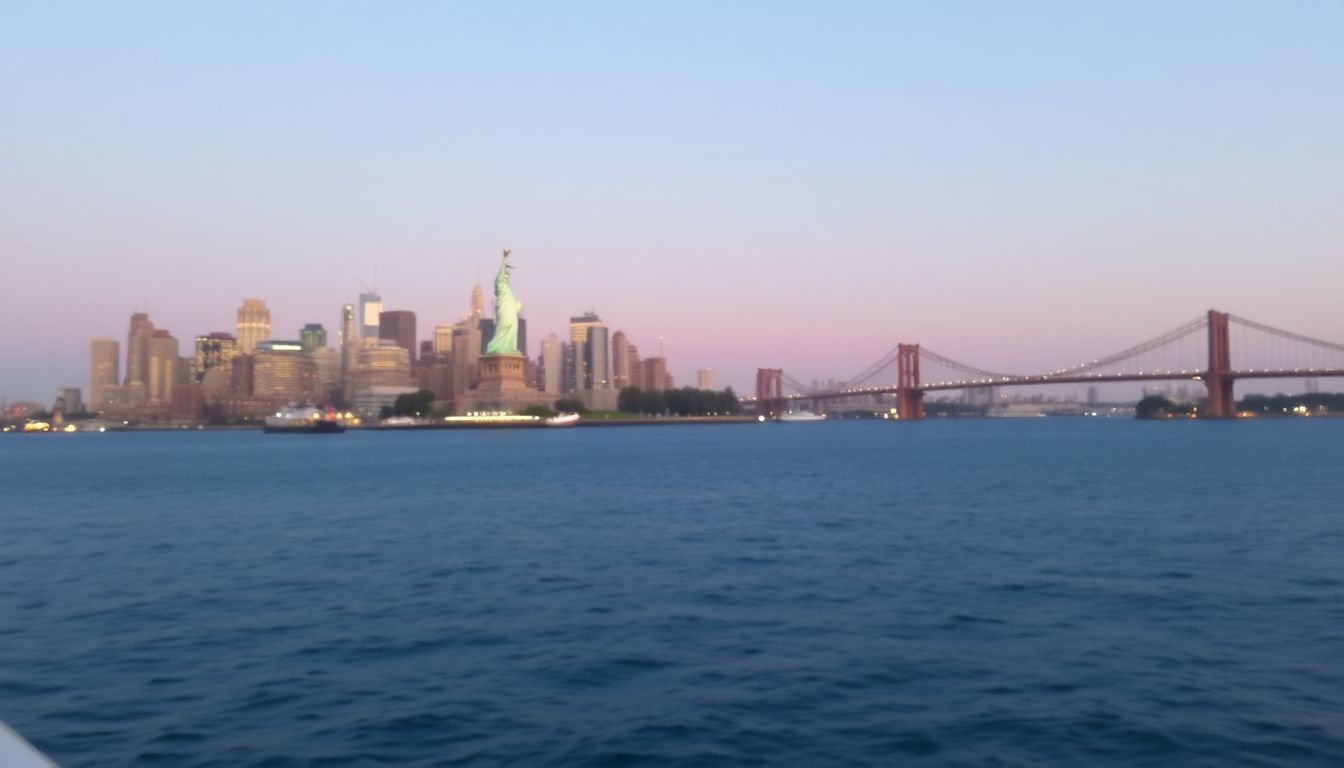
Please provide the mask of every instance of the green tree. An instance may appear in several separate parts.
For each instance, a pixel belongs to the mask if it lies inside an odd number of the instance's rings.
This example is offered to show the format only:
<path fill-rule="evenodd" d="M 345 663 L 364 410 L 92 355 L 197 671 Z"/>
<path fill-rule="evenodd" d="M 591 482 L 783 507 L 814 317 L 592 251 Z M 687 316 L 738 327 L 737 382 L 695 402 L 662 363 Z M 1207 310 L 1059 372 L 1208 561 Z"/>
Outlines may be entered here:
<path fill-rule="evenodd" d="M 562 413 L 571 413 L 582 414 L 587 410 L 581 401 L 571 398 L 563 398 L 555 401 L 555 411 Z"/>
<path fill-rule="evenodd" d="M 421 389 L 413 393 L 402 394 L 397 397 L 392 408 L 394 416 L 424 416 L 432 414 L 432 403 L 434 399 L 433 393 L 428 390 Z"/>

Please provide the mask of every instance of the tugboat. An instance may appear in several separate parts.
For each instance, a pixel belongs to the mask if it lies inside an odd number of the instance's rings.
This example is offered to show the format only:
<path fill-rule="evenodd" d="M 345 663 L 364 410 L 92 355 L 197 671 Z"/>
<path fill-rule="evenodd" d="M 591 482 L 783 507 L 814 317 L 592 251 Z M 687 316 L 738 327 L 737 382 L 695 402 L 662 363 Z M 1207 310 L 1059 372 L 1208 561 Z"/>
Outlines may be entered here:
<path fill-rule="evenodd" d="M 317 407 L 291 405 L 266 418 L 263 432 L 268 433 L 343 433 L 346 428 L 341 416 L 331 406 Z"/>

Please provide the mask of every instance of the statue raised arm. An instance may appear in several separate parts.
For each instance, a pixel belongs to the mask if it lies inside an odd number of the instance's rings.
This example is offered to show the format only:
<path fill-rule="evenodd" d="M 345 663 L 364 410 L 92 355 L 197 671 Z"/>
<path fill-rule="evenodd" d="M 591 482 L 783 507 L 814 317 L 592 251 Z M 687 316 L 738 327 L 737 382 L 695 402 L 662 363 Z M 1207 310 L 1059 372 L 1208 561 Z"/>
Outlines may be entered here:
<path fill-rule="evenodd" d="M 491 355 L 507 354 L 516 355 L 520 353 L 517 347 L 518 315 L 522 308 L 521 302 L 517 300 L 510 287 L 510 267 L 508 260 L 511 250 L 505 248 L 495 283 L 495 324 L 494 333 L 486 348 L 486 354 Z"/>

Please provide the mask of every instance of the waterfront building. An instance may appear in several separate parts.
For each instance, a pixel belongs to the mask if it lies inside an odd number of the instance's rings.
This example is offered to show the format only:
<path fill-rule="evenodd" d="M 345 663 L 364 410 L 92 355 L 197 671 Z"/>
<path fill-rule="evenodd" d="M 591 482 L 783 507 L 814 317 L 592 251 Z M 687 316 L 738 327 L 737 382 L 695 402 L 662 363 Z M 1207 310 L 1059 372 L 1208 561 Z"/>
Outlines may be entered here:
<path fill-rule="evenodd" d="M 312 356 L 304 351 L 302 343 L 296 340 L 266 340 L 258 344 L 254 354 L 252 396 L 279 406 L 290 402 L 306 402 L 317 398 L 319 394 L 317 365 Z"/>
<path fill-rule="evenodd" d="M 378 339 L 383 340 L 389 340 L 406 350 L 412 363 L 416 360 L 417 353 L 416 346 L 416 317 L 414 312 L 401 310 L 393 310 L 380 312 L 378 323 Z"/>
<path fill-rule="evenodd" d="M 53 407 L 53 413 L 57 412 L 67 415 L 84 413 L 85 408 L 82 398 L 82 394 L 79 388 L 66 388 L 57 389 L 55 401 Z"/>
<path fill-rule="evenodd" d="M 146 313 L 136 313 L 131 316 L 128 334 L 126 376 L 124 383 L 132 399 L 143 397 L 149 377 L 149 342 L 155 330 Z"/>
<path fill-rule="evenodd" d="M 180 362 L 178 340 L 165 330 L 155 330 L 149 341 L 148 350 L 148 359 L 147 396 L 151 402 L 162 403 L 171 402 L 174 386 L 178 383 Z"/>
<path fill-rule="evenodd" d="M 642 389 L 644 388 L 644 377 L 643 373 L 644 369 L 637 346 L 633 344 L 628 344 L 628 358 L 629 386 Z"/>
<path fill-rule="evenodd" d="M 352 375 L 355 398 L 372 387 L 379 386 L 404 387 L 411 386 L 412 382 L 409 352 L 393 341 L 380 339 L 376 341 L 369 340 L 357 351 L 356 364 Z"/>
<path fill-rule="evenodd" d="M 643 372 L 643 389 L 650 391 L 662 391 L 668 388 L 668 378 L 665 359 L 661 357 L 654 357 L 642 360 Z"/>
<path fill-rule="evenodd" d="M 562 393 L 563 355 L 562 343 L 556 334 L 550 334 L 541 341 L 541 352 L 539 360 L 539 389 L 549 395 L 557 396 Z"/>
<path fill-rule="evenodd" d="M 195 354 L 191 369 L 197 382 L 202 381 L 207 371 L 217 367 L 230 365 L 233 358 L 237 356 L 238 350 L 237 340 L 232 335 L 222 332 L 212 332 L 205 335 L 198 335 L 195 340 Z"/>
<path fill-rule="evenodd" d="M 119 342 L 110 338 L 99 338 L 91 341 L 90 350 L 90 402 L 93 409 L 97 410 L 107 401 L 110 388 L 118 386 L 119 380 Z"/>
<path fill-rule="evenodd" d="M 257 299 L 245 299 L 242 306 L 237 310 L 236 321 L 237 354 L 252 354 L 259 342 L 269 339 L 271 334 L 271 315 L 263 300 Z"/>
<path fill-rule="evenodd" d="M 340 330 L 340 350 L 341 354 L 340 365 L 340 401 L 347 401 L 352 391 L 350 375 L 354 362 L 354 357 L 358 344 L 355 314 L 353 304 L 345 303 L 342 307 Z"/>
<path fill-rule="evenodd" d="M 394 406 L 397 398 L 405 394 L 414 394 L 417 390 L 417 386 L 407 385 L 374 385 L 358 389 L 353 400 L 353 407 L 362 420 L 377 420 L 380 416 L 383 408 Z"/>
<path fill-rule="evenodd" d="M 452 347 L 452 372 L 454 393 L 459 394 L 466 391 L 476 383 L 477 366 L 481 353 L 481 334 L 479 320 L 468 317 L 454 327 Z"/>
<path fill-rule="evenodd" d="M 339 400 L 341 385 L 339 366 L 339 356 L 334 348 L 323 346 L 306 353 L 312 358 L 315 368 L 317 383 L 314 400 L 319 404 L 326 403 L 334 403 Z"/>
<path fill-rule="evenodd" d="M 697 389 L 704 391 L 711 391 L 715 389 L 715 374 L 712 368 L 706 368 L 697 370 Z"/>
<path fill-rule="evenodd" d="M 623 332 L 618 330 L 611 336 L 611 372 L 613 388 L 619 390 L 630 386 L 629 344 L 626 336 Z"/>
<path fill-rule="evenodd" d="M 325 328 L 319 323 L 308 323 L 300 330 L 300 341 L 304 351 L 311 353 L 327 346 L 327 341 Z"/>

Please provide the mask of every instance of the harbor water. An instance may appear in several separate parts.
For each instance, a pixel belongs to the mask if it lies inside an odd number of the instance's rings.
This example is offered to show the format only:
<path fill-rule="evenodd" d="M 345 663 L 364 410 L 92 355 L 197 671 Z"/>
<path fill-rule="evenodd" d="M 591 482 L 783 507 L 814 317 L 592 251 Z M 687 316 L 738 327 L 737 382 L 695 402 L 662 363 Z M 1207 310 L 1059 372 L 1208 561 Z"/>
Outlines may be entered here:
<path fill-rule="evenodd" d="M 1344 751 L 1344 420 L 1289 419 L 1228 423 L 1059 418 L 484 431 L 353 432 L 327 436 L 205 431 L 16 436 L 0 438 L 0 718 L 65 768 L 117 766 L 479 766 L 1336 765 Z"/>

